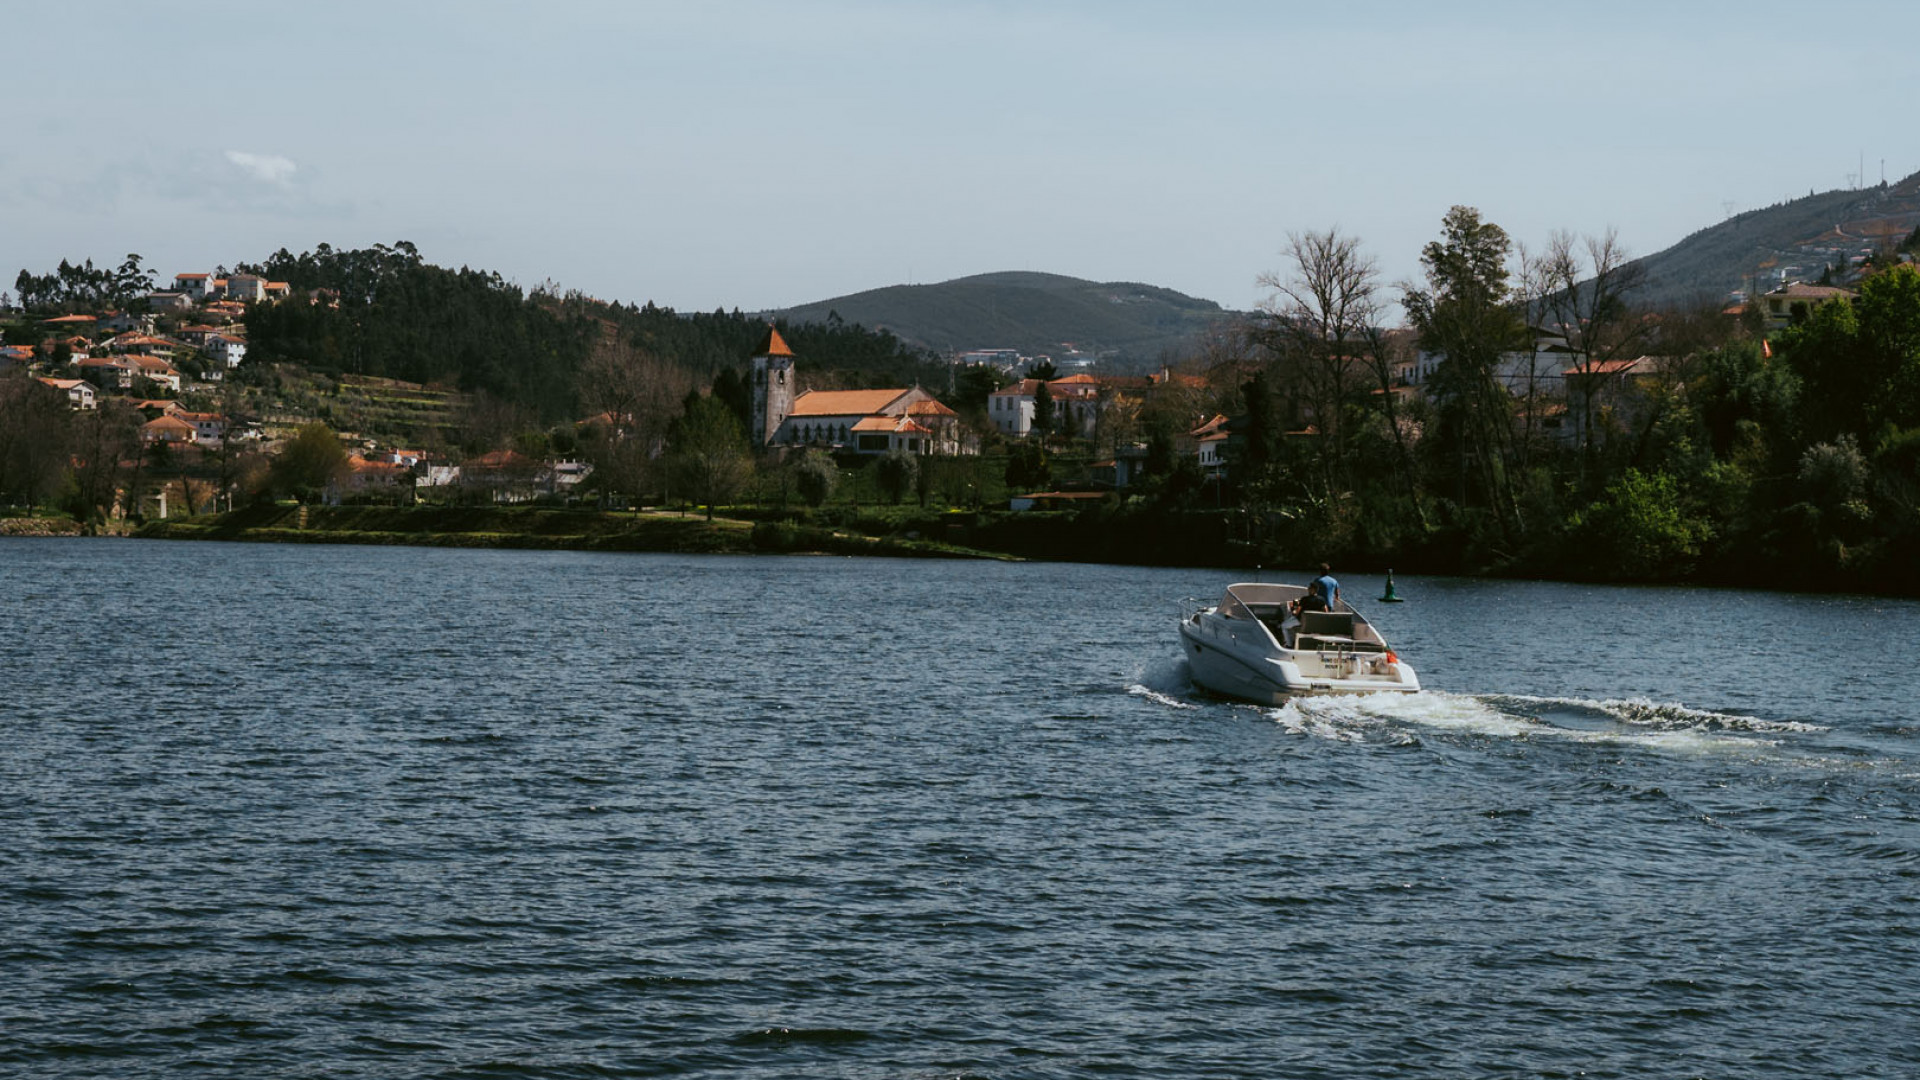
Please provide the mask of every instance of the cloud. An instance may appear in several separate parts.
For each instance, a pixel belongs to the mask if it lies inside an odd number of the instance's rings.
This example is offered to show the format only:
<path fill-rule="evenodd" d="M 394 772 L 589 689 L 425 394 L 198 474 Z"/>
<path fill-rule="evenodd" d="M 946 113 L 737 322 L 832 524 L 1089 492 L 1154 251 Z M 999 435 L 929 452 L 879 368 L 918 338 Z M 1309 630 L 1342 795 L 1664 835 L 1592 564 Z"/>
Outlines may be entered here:
<path fill-rule="evenodd" d="M 224 153 L 228 160 L 261 182 L 286 186 L 297 167 L 293 161 L 283 156 L 256 154 L 242 151 L 228 150 Z"/>

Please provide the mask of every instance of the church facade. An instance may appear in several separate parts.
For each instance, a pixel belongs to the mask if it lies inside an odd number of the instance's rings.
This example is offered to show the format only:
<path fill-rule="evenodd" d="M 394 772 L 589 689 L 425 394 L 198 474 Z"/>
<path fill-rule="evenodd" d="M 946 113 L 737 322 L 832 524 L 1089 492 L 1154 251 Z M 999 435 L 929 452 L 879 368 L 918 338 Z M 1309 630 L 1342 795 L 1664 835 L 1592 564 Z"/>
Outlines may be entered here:
<path fill-rule="evenodd" d="M 879 455 L 894 451 L 918 454 L 956 455 L 965 452 L 970 440 L 965 439 L 957 415 L 922 388 L 824 391 L 820 390 L 796 391 L 795 357 L 776 329 L 770 327 L 766 341 L 753 360 L 750 378 L 752 436 L 761 447 L 808 447 Z"/>

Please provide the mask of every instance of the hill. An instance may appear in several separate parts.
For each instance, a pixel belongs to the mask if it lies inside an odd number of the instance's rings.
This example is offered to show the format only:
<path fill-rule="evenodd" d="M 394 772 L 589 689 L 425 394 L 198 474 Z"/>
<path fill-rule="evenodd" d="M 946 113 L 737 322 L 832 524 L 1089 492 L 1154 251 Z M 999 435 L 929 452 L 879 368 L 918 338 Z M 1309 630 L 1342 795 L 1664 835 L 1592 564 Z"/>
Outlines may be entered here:
<path fill-rule="evenodd" d="M 1733 290 L 1767 290 L 1782 279 L 1817 280 L 1827 265 L 1845 266 L 1850 258 L 1905 239 L 1920 223 L 1920 172 L 1893 184 L 1854 190 L 1833 190 L 1742 213 L 1692 234 L 1671 247 L 1638 260 L 1646 273 L 1646 286 L 1635 299 L 1656 307 L 1686 306 L 1702 302 L 1724 302 Z"/>
<path fill-rule="evenodd" d="M 925 285 L 899 285 L 864 291 L 769 314 L 795 323 L 843 321 L 889 331 L 903 341 L 943 354 L 990 348 L 1008 348 L 1062 360 L 1099 358 L 1107 367 L 1142 368 L 1187 349 L 1210 324 L 1231 314 L 1217 304 L 1160 287 L 1130 282 L 1098 282 L 1038 272 L 999 272 Z"/>

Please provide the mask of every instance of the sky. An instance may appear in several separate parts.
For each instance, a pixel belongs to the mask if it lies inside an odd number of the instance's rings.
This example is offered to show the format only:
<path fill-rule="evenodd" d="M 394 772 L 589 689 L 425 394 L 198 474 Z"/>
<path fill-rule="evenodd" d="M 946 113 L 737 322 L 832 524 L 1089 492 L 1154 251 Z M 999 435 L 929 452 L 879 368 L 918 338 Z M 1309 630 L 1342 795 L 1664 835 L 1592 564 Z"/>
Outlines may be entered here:
<path fill-rule="evenodd" d="M 7 4 L 0 25 L 13 65 L 0 150 L 0 290 L 23 268 L 44 273 L 64 258 L 114 264 L 135 251 L 164 278 L 289 251 L 413 241 L 431 263 L 492 269 L 527 287 L 550 281 L 604 299 L 696 310 L 781 308 L 883 286 L 1018 269 L 1163 286 L 1244 310 L 1264 298 L 1260 274 L 1283 270 L 1288 233 L 1334 227 L 1359 238 L 1389 283 L 1419 275 L 1419 254 L 1452 204 L 1470 205 L 1532 247 L 1557 230 L 1617 233 L 1633 254 L 1653 253 L 1734 212 L 1855 183 L 1920 171 L 1913 42 L 1920 41 L 1920 5 L 1907 0 L 1805 4 L 1676 0 L 1585 5 L 1479 2 L 852 2 L 385 1 L 216 7 L 65 0 Z"/>

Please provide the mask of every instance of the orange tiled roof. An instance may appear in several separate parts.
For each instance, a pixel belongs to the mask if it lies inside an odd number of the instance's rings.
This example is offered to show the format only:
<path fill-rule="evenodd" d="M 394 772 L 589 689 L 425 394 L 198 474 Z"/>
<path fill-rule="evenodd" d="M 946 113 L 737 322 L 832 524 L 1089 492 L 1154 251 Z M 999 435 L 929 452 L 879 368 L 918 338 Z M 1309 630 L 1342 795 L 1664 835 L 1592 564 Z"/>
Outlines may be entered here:
<path fill-rule="evenodd" d="M 908 406 L 907 415 L 912 416 L 941 416 L 952 417 L 957 415 L 953 410 L 936 400 L 915 401 Z"/>
<path fill-rule="evenodd" d="M 855 423 L 851 429 L 854 433 L 869 432 L 880 432 L 930 435 L 931 431 L 905 416 L 872 416 Z"/>
<path fill-rule="evenodd" d="M 1595 375 L 1619 374 L 1634 370 L 1646 357 L 1640 357 L 1628 360 L 1611 360 L 1585 366 L 1569 368 L 1563 371 L 1563 376 Z"/>
<path fill-rule="evenodd" d="M 823 391 L 809 391 L 800 395 L 795 401 L 790 416 L 807 417 L 878 414 L 908 391 L 904 389 L 882 389 L 877 390 Z"/>
<path fill-rule="evenodd" d="M 1216 414 L 1196 428 L 1189 432 L 1190 436 L 1205 437 L 1224 432 L 1228 419 L 1224 414 Z"/>
<path fill-rule="evenodd" d="M 36 377 L 38 381 L 48 386 L 63 390 L 70 390 L 79 385 L 84 385 L 84 380 L 74 379 L 64 379 L 42 376 Z"/>
<path fill-rule="evenodd" d="M 513 450 L 502 450 L 481 455 L 466 462 L 470 468 L 485 469 L 501 469 L 526 465 L 529 459 Z"/>
<path fill-rule="evenodd" d="M 189 433 L 195 432 L 193 425 L 168 412 L 144 425 L 146 429 L 157 431 L 183 431 Z"/>
<path fill-rule="evenodd" d="M 98 321 L 97 317 L 89 315 L 74 314 L 47 319 L 43 321 L 43 325 L 70 325 L 82 323 L 92 323 Z"/>
<path fill-rule="evenodd" d="M 206 273 L 182 273 L 174 275 L 176 280 L 194 280 L 205 279 L 210 276 Z"/>

